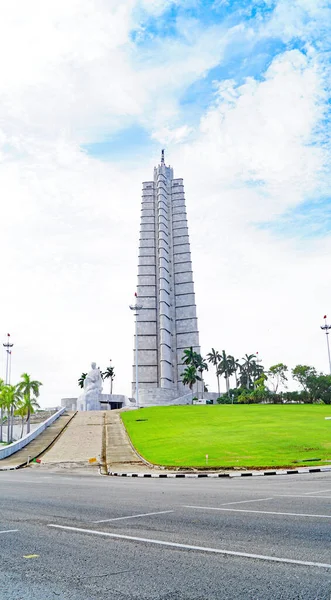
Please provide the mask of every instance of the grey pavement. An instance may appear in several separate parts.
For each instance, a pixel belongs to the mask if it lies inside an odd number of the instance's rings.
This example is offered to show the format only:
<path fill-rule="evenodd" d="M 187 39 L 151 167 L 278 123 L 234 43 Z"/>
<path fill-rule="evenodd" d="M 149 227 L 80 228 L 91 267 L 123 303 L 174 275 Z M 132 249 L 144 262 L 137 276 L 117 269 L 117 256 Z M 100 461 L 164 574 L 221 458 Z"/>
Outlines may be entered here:
<path fill-rule="evenodd" d="M 28 468 L 24 470 L 0 473 L 0 596 L 10 600 L 85 599 L 138 600 L 330 600 L 331 590 L 331 473 L 252 479 L 127 479 L 106 477 L 74 471 L 69 475 Z"/>

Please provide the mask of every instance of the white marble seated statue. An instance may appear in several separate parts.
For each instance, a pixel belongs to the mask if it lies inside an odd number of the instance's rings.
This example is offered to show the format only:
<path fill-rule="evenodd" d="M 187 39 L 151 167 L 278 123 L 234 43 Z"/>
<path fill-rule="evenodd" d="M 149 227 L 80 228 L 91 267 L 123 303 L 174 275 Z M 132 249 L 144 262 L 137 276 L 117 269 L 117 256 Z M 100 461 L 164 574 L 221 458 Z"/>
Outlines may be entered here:
<path fill-rule="evenodd" d="M 86 376 L 84 383 L 84 390 L 82 395 L 78 398 L 77 409 L 80 410 L 100 410 L 100 396 L 102 392 L 102 380 L 100 370 L 96 367 L 96 363 L 92 361 L 91 365 L 91 369 Z"/>
<path fill-rule="evenodd" d="M 86 376 L 84 383 L 84 391 L 85 395 L 93 391 L 94 393 L 97 392 L 100 394 L 102 393 L 102 380 L 100 370 L 96 367 L 96 363 L 92 361 L 91 365 L 91 369 Z"/>

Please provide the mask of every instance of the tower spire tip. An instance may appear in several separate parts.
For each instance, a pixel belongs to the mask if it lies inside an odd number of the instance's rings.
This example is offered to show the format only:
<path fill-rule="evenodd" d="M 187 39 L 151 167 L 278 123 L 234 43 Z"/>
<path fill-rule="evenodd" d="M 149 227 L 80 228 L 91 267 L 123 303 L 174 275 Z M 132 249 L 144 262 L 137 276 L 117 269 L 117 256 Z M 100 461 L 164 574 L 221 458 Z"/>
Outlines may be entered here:
<path fill-rule="evenodd" d="M 165 152 L 163 148 L 161 151 L 161 164 L 164 164 L 165 162 L 164 156 L 164 152 Z"/>

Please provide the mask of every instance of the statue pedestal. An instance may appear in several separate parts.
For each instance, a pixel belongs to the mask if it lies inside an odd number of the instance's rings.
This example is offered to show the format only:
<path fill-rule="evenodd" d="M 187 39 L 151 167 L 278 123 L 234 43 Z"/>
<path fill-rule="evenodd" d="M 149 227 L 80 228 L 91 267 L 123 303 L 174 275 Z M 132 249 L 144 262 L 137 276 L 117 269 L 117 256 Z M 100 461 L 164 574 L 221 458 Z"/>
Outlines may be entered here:
<path fill-rule="evenodd" d="M 77 402 L 77 411 L 83 411 L 100 410 L 100 399 L 102 395 L 99 391 L 91 391 L 86 394 L 83 393 L 82 395 L 78 397 Z"/>
<path fill-rule="evenodd" d="M 101 410 L 118 409 L 124 406 L 129 406 L 133 403 L 124 395 L 116 394 L 104 394 L 92 391 L 87 394 L 82 394 L 77 400 L 77 411 Z"/>

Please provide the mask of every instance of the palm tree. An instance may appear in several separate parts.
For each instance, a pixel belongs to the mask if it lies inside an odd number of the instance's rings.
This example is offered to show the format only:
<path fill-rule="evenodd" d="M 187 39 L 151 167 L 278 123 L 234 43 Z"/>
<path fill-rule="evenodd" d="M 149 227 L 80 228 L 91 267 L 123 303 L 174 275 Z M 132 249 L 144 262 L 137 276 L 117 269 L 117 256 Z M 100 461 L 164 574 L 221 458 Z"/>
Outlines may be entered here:
<path fill-rule="evenodd" d="M 79 387 L 84 388 L 84 382 L 87 375 L 88 374 L 83 372 L 79 379 L 78 378 L 78 383 Z"/>
<path fill-rule="evenodd" d="M 201 379 L 197 373 L 197 368 L 193 365 L 188 365 L 181 375 L 183 385 L 188 385 L 190 389 L 192 392 L 192 402 L 193 400 L 193 386 L 197 381 L 201 381 Z"/>
<path fill-rule="evenodd" d="M 190 366 L 192 365 L 196 367 L 198 366 L 201 356 L 196 352 L 194 351 L 192 345 L 189 349 L 185 349 L 183 353 L 182 362 L 182 364 Z"/>
<path fill-rule="evenodd" d="M 216 372 L 217 381 L 218 389 L 218 396 L 220 396 L 220 385 L 219 378 L 218 365 L 220 361 L 221 357 L 218 351 L 213 348 L 212 348 L 211 352 L 207 354 L 207 360 L 215 366 Z"/>
<path fill-rule="evenodd" d="M 237 370 L 240 369 L 240 365 L 239 360 L 234 358 L 234 356 L 230 355 L 228 355 L 227 360 L 228 358 L 229 368 L 229 374 L 230 376 L 235 375 L 235 381 L 236 387 L 238 387 Z"/>
<path fill-rule="evenodd" d="M 230 367 L 230 363 L 229 358 L 231 358 L 225 354 L 227 353 L 223 350 L 221 354 L 221 358 L 218 367 L 218 371 L 219 375 L 224 375 L 226 382 L 226 390 L 229 397 L 229 393 L 230 385 L 229 387 Z"/>
<path fill-rule="evenodd" d="M 13 438 L 13 421 L 14 409 L 17 405 L 22 396 L 21 392 L 18 390 L 17 386 L 9 385 L 10 384 L 3 386 L 2 392 L 2 396 L 4 408 L 7 410 L 7 443 L 11 443 Z"/>
<path fill-rule="evenodd" d="M 23 402 L 19 402 L 15 411 L 15 415 L 21 417 L 21 429 L 20 438 L 24 437 L 23 436 L 24 428 L 24 419 L 26 415 L 26 408 Z"/>
<path fill-rule="evenodd" d="M 198 357 L 197 361 L 197 365 L 196 367 L 200 375 L 200 377 L 198 380 L 203 382 L 203 371 L 208 370 L 208 365 L 205 359 L 199 354 L 196 356 Z M 203 384 L 202 386 L 201 397 L 203 397 Z"/>
<path fill-rule="evenodd" d="M 240 365 L 240 384 L 250 390 L 253 386 L 253 376 L 255 369 L 256 363 L 255 359 L 256 357 L 255 353 L 250 355 L 246 354 L 245 355 L 242 360 L 244 361 L 242 365 Z"/>
<path fill-rule="evenodd" d="M 27 395 L 29 394 L 24 394 L 23 397 L 22 405 L 25 412 L 26 417 L 27 429 L 27 434 L 30 433 L 30 418 L 31 414 L 34 414 L 36 409 L 40 408 L 39 404 L 35 398 L 31 398 Z"/>
<path fill-rule="evenodd" d="M 110 367 L 107 367 L 106 371 L 102 373 L 102 376 L 103 380 L 109 378 L 110 378 L 110 394 L 114 393 L 113 392 L 113 380 L 115 376 L 114 367 L 112 366 L 108 366 Z"/>
<path fill-rule="evenodd" d="M 39 389 L 42 383 L 36 380 L 31 380 L 31 376 L 26 373 L 21 374 L 22 381 L 17 385 L 17 389 L 21 392 L 23 396 L 24 402 L 27 408 L 27 433 L 31 432 L 30 431 L 30 415 L 34 412 L 34 408 L 38 406 L 36 400 L 39 396 L 40 392 Z M 35 398 L 31 398 L 31 393 L 34 393 Z"/>

